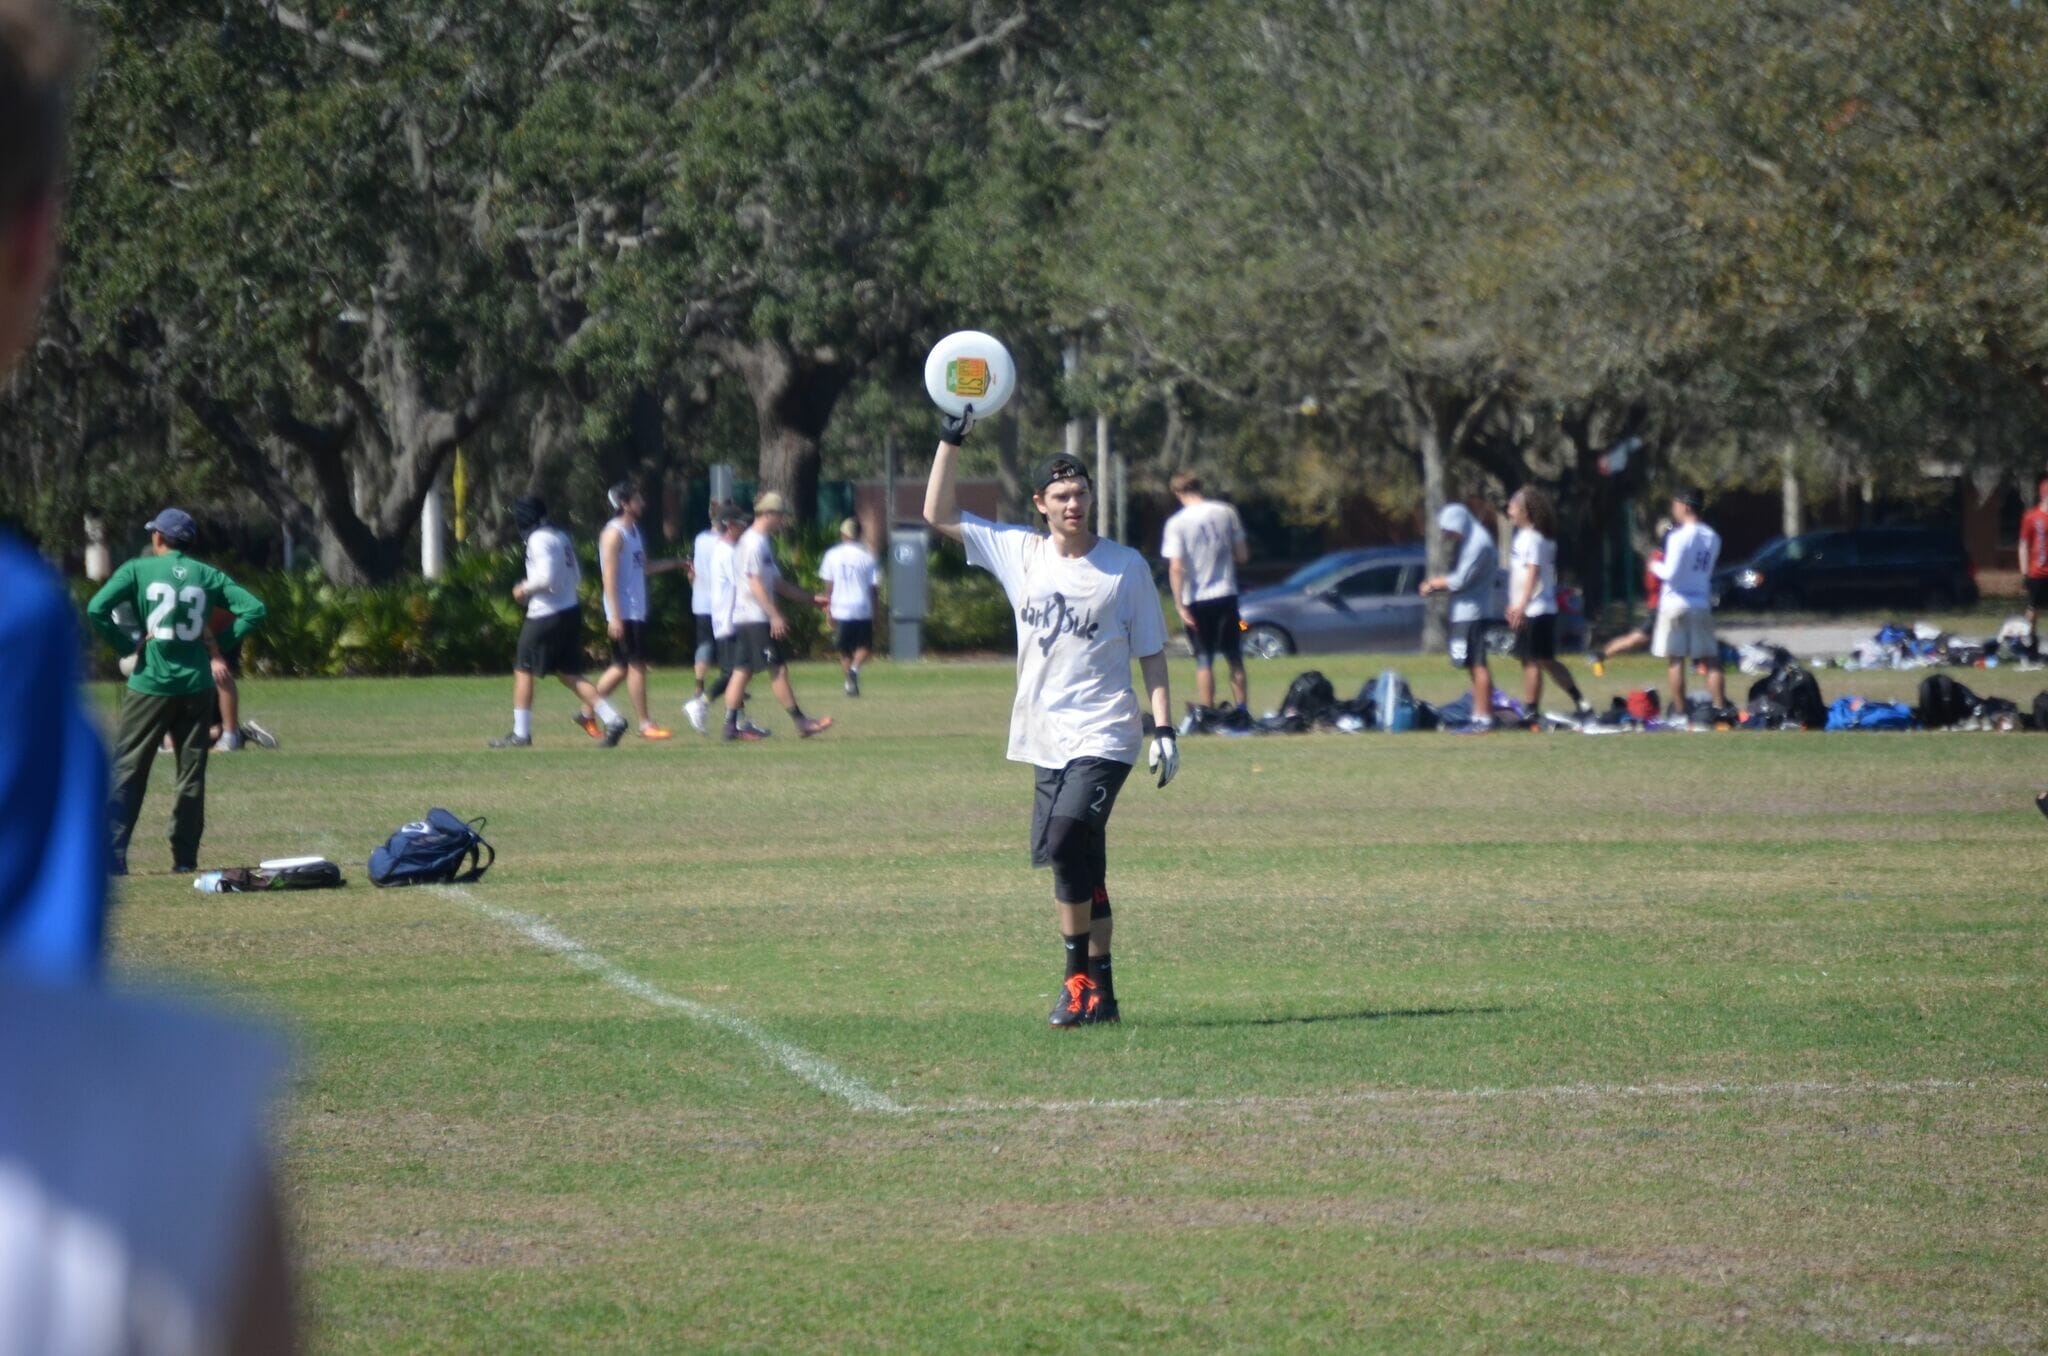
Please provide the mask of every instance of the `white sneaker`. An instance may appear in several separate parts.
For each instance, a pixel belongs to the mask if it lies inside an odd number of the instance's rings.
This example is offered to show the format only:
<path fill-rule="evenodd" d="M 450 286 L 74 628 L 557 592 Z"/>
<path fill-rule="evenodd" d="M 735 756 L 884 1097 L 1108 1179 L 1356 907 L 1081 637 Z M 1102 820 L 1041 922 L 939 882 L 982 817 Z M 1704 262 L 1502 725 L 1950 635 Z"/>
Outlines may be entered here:
<path fill-rule="evenodd" d="M 708 699 L 700 693 L 682 703 L 682 710 L 694 731 L 701 735 L 708 735 Z"/>

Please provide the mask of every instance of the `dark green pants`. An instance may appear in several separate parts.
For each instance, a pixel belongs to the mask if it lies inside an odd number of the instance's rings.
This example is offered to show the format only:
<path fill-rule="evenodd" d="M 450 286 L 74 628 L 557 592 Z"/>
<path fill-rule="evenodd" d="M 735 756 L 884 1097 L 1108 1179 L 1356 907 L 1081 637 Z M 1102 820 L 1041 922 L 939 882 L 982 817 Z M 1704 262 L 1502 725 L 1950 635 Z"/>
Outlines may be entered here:
<path fill-rule="evenodd" d="M 210 725 L 214 713 L 212 688 L 195 693 L 172 696 L 156 696 L 125 690 L 115 740 L 112 803 L 112 859 L 116 869 L 125 870 L 128 847 L 147 789 L 151 767 L 165 733 L 171 736 L 176 753 L 177 768 L 170 836 L 174 866 L 196 866 L 204 822 L 204 796 Z"/>

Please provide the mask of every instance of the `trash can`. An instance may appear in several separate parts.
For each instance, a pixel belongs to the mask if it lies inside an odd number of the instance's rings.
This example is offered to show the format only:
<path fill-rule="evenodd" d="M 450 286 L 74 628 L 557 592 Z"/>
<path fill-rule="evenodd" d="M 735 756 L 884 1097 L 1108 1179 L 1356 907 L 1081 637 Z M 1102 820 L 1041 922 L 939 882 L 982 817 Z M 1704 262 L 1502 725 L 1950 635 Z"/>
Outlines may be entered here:
<path fill-rule="evenodd" d="M 929 539 L 925 529 L 892 528 L 889 539 L 888 570 L 891 657 L 897 660 L 914 660 L 922 657 L 922 623 L 927 613 L 927 574 Z"/>

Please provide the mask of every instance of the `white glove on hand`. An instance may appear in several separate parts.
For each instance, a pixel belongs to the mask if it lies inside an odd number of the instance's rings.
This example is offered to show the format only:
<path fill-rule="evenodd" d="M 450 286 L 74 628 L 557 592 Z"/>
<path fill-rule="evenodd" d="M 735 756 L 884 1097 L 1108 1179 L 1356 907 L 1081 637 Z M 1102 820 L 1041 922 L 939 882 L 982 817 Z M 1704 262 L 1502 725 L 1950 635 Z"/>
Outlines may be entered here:
<path fill-rule="evenodd" d="M 1147 769 L 1158 774 L 1157 786 L 1163 788 L 1172 781 L 1178 770 L 1179 758 L 1176 735 L 1170 725 L 1156 728 L 1148 755 Z"/>

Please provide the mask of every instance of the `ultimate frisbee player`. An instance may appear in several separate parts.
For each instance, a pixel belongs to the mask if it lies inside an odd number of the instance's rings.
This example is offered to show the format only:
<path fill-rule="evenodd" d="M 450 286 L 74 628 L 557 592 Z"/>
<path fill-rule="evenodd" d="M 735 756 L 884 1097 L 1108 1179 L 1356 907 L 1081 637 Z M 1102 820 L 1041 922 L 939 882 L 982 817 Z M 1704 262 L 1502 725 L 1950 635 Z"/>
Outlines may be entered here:
<path fill-rule="evenodd" d="M 1017 690 L 1012 710 L 1008 759 L 1035 767 L 1035 792 L 1031 843 L 1032 865 L 1051 867 L 1056 914 L 1065 952 L 1065 976 L 1048 1020 L 1055 1029 L 1119 1020 L 1111 960 L 1112 918 L 1106 879 L 1106 824 L 1146 736 L 1130 682 L 1130 664 L 1137 657 L 1148 694 L 1153 729 L 1148 764 L 1163 788 L 1178 771 L 1178 753 L 1170 709 L 1163 619 L 1149 569 L 1137 551 L 1099 538 L 1091 528 L 1093 488 L 1083 462 L 1061 454 L 1043 459 L 1033 471 L 1034 506 L 1048 519 L 1048 536 L 1020 524 L 993 524 L 957 508 L 956 459 L 974 419 L 973 406 L 943 420 L 923 514 L 935 532 L 965 545 L 967 561 L 996 575 L 1013 606 L 1018 638 Z"/>

